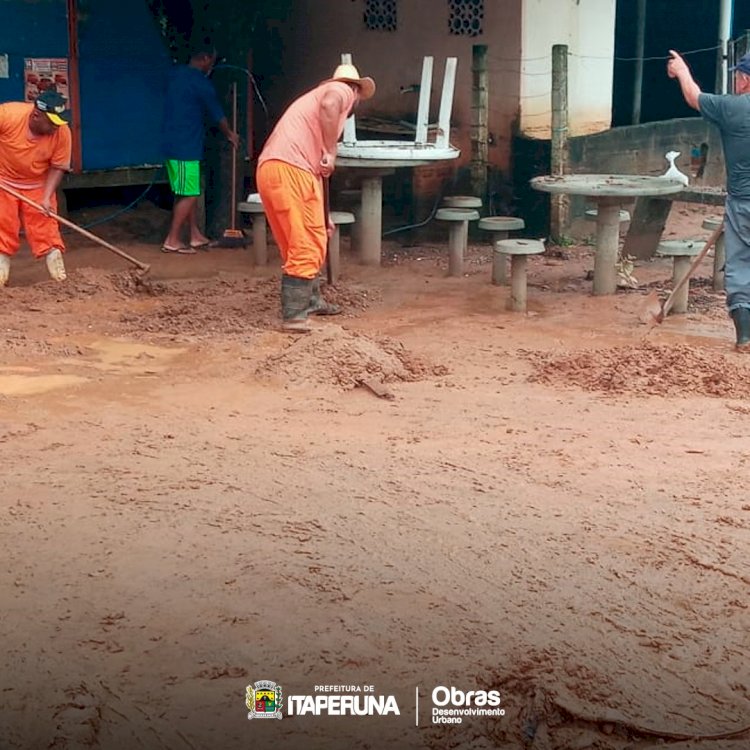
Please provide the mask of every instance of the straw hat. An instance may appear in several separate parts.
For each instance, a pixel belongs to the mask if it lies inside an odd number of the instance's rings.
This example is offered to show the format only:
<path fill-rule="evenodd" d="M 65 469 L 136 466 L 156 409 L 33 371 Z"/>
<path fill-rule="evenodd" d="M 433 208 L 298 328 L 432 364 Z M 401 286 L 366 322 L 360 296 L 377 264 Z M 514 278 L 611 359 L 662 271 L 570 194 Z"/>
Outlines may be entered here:
<path fill-rule="evenodd" d="M 376 86 L 374 80 L 369 77 L 360 77 L 358 70 L 353 64 L 340 64 L 335 70 L 330 80 L 335 81 L 341 81 L 356 84 L 360 90 L 360 99 L 365 100 L 370 98 L 375 94 Z"/>

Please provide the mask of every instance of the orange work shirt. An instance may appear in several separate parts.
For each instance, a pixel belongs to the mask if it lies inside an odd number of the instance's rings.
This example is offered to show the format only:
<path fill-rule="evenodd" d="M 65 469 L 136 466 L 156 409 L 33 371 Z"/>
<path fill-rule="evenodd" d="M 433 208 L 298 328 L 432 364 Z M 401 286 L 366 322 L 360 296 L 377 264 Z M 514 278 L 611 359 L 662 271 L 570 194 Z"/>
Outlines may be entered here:
<path fill-rule="evenodd" d="M 325 149 L 320 120 L 320 110 L 323 97 L 330 92 L 334 93 L 341 99 L 341 114 L 338 126 L 338 139 L 343 131 L 344 124 L 356 99 L 356 94 L 348 84 L 338 81 L 329 81 L 323 83 L 295 100 L 284 113 L 264 145 L 258 161 L 258 167 L 265 161 L 276 160 L 284 162 L 316 175 L 320 175 L 320 162 Z"/>
<path fill-rule="evenodd" d="M 0 179 L 15 187 L 25 189 L 43 186 L 49 169 L 53 167 L 66 171 L 70 169 L 72 142 L 70 130 L 66 125 L 56 127 L 52 134 L 43 136 L 33 136 L 29 129 L 29 118 L 35 105 L 31 103 L 17 102 L 0 104 Z"/>

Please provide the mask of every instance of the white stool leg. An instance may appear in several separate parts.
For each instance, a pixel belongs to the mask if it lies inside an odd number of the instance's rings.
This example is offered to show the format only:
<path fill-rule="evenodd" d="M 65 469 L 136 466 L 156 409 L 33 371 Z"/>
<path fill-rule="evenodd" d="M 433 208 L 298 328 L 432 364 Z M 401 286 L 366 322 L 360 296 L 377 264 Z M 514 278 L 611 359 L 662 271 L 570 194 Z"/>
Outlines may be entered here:
<path fill-rule="evenodd" d="M 674 298 L 671 312 L 679 314 L 683 314 L 687 312 L 688 307 L 689 285 L 689 281 L 678 291 Z M 677 284 L 684 276 L 691 264 L 691 256 L 675 256 L 673 270 L 673 289 Z"/>
<path fill-rule="evenodd" d="M 492 279 L 493 285 L 504 286 L 508 284 L 507 263 L 507 256 L 503 253 L 499 252 L 495 244 L 493 248 Z M 507 239 L 508 232 L 505 231 L 495 232 L 496 241 Z"/>
<path fill-rule="evenodd" d="M 267 265 L 268 261 L 267 232 L 267 222 L 264 214 L 254 214 L 252 221 L 253 245 L 255 260 L 256 265 Z"/>
<path fill-rule="evenodd" d="M 462 276 L 463 272 L 463 262 L 465 249 L 468 241 L 468 221 L 451 223 L 449 233 L 449 276 Z"/>
<path fill-rule="evenodd" d="M 515 255 L 511 257 L 511 286 L 510 309 L 517 312 L 525 312 L 527 308 L 527 255 Z"/>
<path fill-rule="evenodd" d="M 337 225 L 329 241 L 328 250 L 330 260 L 331 276 L 332 283 L 334 283 L 338 280 L 340 272 L 340 233 L 339 226 Z"/>

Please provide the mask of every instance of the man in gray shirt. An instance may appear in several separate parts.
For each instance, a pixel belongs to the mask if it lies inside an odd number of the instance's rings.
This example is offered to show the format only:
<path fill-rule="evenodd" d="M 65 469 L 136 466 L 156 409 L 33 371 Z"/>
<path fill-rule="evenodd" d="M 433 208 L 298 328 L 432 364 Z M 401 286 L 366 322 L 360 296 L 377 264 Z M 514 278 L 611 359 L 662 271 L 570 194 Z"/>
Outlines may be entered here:
<path fill-rule="evenodd" d="M 725 277 L 726 303 L 736 329 L 736 350 L 750 353 L 750 53 L 742 57 L 734 68 L 734 95 L 715 95 L 701 92 L 683 58 L 676 51 L 670 51 L 671 58 L 667 66 L 667 75 L 678 80 L 686 103 L 700 112 L 703 117 L 720 130 L 727 174 L 727 193 L 724 224 L 726 256 Z"/>

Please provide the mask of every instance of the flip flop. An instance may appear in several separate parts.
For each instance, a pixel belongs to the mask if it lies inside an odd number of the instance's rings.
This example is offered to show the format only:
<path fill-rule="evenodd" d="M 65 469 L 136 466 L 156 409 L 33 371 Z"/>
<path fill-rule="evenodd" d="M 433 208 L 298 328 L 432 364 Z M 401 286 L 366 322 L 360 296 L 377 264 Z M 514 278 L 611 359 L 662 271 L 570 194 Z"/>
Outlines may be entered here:
<path fill-rule="evenodd" d="M 201 243 L 190 243 L 190 247 L 195 250 L 203 249 L 207 249 L 212 248 L 220 246 L 219 245 L 218 241 L 213 240 L 209 240 Z"/>
<path fill-rule="evenodd" d="M 161 252 L 171 254 L 196 254 L 198 251 L 191 247 L 183 246 L 175 248 L 166 245 L 162 245 Z"/>

